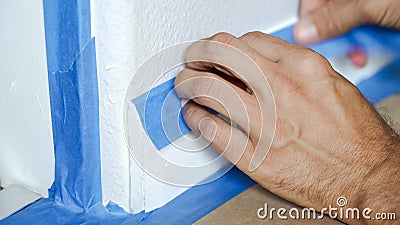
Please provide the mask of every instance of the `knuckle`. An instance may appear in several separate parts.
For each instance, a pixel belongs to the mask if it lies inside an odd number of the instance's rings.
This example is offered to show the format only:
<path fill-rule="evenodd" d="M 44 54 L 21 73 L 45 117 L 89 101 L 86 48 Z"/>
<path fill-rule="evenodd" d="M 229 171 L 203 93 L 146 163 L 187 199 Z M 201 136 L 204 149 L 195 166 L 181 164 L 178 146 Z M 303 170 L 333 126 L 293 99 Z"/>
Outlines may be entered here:
<path fill-rule="evenodd" d="M 174 81 L 174 89 L 176 93 L 177 93 L 179 97 L 188 98 L 188 94 L 190 94 L 189 90 L 191 90 L 191 86 L 192 88 L 194 82 L 192 81 L 195 79 L 194 74 L 185 69 L 178 74 Z"/>
<path fill-rule="evenodd" d="M 371 18 L 369 14 L 371 10 L 368 10 L 368 3 L 370 2 L 366 3 L 365 1 L 359 0 L 355 0 L 357 1 L 352 2 L 354 1 L 350 2 L 353 3 L 352 8 L 355 9 L 359 9 L 357 10 L 356 11 L 357 15 L 353 15 L 356 17 L 359 19 L 360 19 L 360 23 L 367 23 L 371 22 L 370 19 Z"/>
<path fill-rule="evenodd" d="M 185 121 L 188 125 L 190 125 L 191 117 L 192 119 L 194 112 L 193 114 L 194 110 L 193 107 L 187 106 L 185 106 L 183 113 L 183 117 Z"/>
<path fill-rule="evenodd" d="M 321 70 L 326 70 L 324 69 L 329 68 L 329 62 L 322 56 L 314 51 L 310 49 L 304 49 L 303 52 L 302 57 L 300 57 L 298 64 L 300 69 L 305 72 L 312 74 L 315 72 L 321 72 Z"/>
<path fill-rule="evenodd" d="M 232 41 L 235 37 L 228 33 L 224 32 L 219 32 L 221 33 L 218 33 L 214 35 L 210 38 L 211 41 L 227 44 L 231 43 Z"/>
<path fill-rule="evenodd" d="M 345 31 L 344 28 L 344 26 L 340 17 L 338 17 L 336 12 L 337 10 L 334 5 L 335 4 L 329 3 L 328 3 L 324 9 L 325 9 L 325 15 L 329 15 L 329 19 L 328 28 L 329 32 L 334 34 L 339 33 L 341 33 Z"/>
<path fill-rule="evenodd" d="M 195 129 L 196 129 L 197 119 L 199 117 L 199 113 L 201 113 L 199 109 L 199 108 L 191 106 L 186 106 L 183 115 L 183 117 L 185 121 L 189 126 L 190 128 Z"/>
<path fill-rule="evenodd" d="M 221 32 L 212 36 L 206 44 L 206 50 L 208 53 L 217 54 L 221 54 L 221 50 L 223 52 L 231 46 L 231 44 L 235 38 L 235 37 L 225 32 Z"/>
<path fill-rule="evenodd" d="M 201 132 L 201 136 L 206 138 L 206 140 L 212 141 L 213 136 L 215 136 L 216 128 L 216 121 L 214 120 L 210 117 L 205 117 L 201 119 L 199 125 Z"/>
<path fill-rule="evenodd" d="M 185 70 L 182 70 L 176 77 L 174 81 L 174 86 L 177 87 L 187 78 L 186 74 L 187 74 Z"/>
<path fill-rule="evenodd" d="M 386 10 L 379 7 L 377 7 L 377 5 L 375 1 L 369 1 L 355 0 L 357 1 L 352 1 L 349 3 L 353 3 L 353 8 L 358 10 L 355 10 L 355 13 L 359 13 L 356 15 L 354 15 L 354 17 L 360 19 L 359 23 L 361 24 L 368 23 L 378 23 L 377 18 L 379 18 L 379 12 L 383 12 Z"/>
<path fill-rule="evenodd" d="M 218 103 L 218 101 L 214 98 L 213 98 L 208 95 L 202 95 L 195 97 L 195 102 L 203 106 L 205 106 L 210 107 L 208 106 L 215 104 L 213 103 Z"/>
<path fill-rule="evenodd" d="M 215 85 L 214 86 L 215 82 L 213 82 L 212 78 L 208 76 L 201 76 L 203 77 L 198 77 L 196 81 L 192 87 L 193 97 L 208 97 L 213 93 Z"/>
<path fill-rule="evenodd" d="M 263 38 L 265 34 L 259 31 L 251 31 L 253 32 L 249 32 L 240 37 L 241 40 L 247 43 L 251 43 L 255 41 L 257 41 Z"/>
<path fill-rule="evenodd" d="M 196 111 L 195 107 L 193 107 L 190 105 L 186 105 L 185 108 L 184 113 L 184 117 L 188 119 L 190 119 L 191 115 L 192 117 L 195 111 Z"/>

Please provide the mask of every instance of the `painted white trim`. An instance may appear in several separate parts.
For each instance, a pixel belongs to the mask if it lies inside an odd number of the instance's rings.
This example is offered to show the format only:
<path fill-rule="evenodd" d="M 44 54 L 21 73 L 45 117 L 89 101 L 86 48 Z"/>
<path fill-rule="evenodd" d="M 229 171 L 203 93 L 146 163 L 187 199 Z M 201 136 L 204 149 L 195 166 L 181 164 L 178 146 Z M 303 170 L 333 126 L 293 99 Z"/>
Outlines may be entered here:
<path fill-rule="evenodd" d="M 23 208 L 27 205 L 43 197 L 39 194 L 28 190 L 23 187 L 14 185 L 7 187 L 2 190 L 0 190 L 0 220 L 1 220 L 11 215 L 19 210 Z"/>
<path fill-rule="evenodd" d="M 17 185 L 33 192 L 38 193 L 42 196 L 48 196 L 48 189 L 54 181 L 54 170 L 55 166 L 48 81 L 44 24 L 43 0 L 16 0 L 14 1 L 0 1 L 0 25 L 2 34 L 0 36 L 0 123 L 0 178 L 3 186 L 7 187 Z M 0 200 L 0 205 L 9 204 Z"/>

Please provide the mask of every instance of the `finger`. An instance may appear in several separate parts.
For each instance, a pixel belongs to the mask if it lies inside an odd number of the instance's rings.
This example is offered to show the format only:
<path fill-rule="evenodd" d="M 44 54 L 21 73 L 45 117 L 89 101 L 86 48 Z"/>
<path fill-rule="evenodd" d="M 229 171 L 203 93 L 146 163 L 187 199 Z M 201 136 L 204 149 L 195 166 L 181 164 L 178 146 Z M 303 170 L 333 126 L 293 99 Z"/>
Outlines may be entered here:
<path fill-rule="evenodd" d="M 190 101 L 185 106 L 183 112 L 183 116 L 189 127 L 209 143 L 210 143 L 213 148 L 225 156 L 228 160 L 242 169 L 246 169 L 249 164 L 253 150 L 252 142 L 249 140 L 248 136 L 236 128 L 227 123 L 223 120 L 215 115 L 212 114 L 204 108 Z"/>
<path fill-rule="evenodd" d="M 259 130 L 260 112 L 257 101 L 254 96 L 214 74 L 206 72 L 201 72 L 188 69 L 184 69 L 177 77 L 175 81 L 175 90 L 181 99 L 190 99 L 201 105 L 208 107 L 220 113 L 226 117 L 229 118 L 240 126 L 246 133 L 257 136 L 255 132 Z"/>
<path fill-rule="evenodd" d="M 219 33 L 211 37 L 194 43 L 188 48 L 185 56 L 186 66 L 189 68 L 202 71 L 208 71 L 211 69 L 216 69 L 230 75 L 234 76 L 252 88 L 260 82 L 261 77 L 256 76 L 261 74 L 265 79 L 264 75 L 272 72 L 276 66 L 276 64 L 261 55 L 247 44 L 235 37 L 227 33 Z M 267 72 L 265 74 L 261 71 Z"/>
<path fill-rule="evenodd" d="M 273 85 L 278 83 L 276 78 L 277 64 L 260 54 L 244 42 L 227 33 L 220 33 L 207 40 L 196 42 L 188 48 L 186 55 L 187 67 L 200 70 L 206 70 L 210 68 L 210 65 L 218 65 L 235 72 L 231 74 L 244 82 L 252 91 L 259 102 L 261 114 L 260 129 L 256 131 L 258 138 L 258 142 L 255 146 L 255 151 L 249 167 L 249 171 L 254 171 L 262 162 L 268 153 L 273 138 L 275 123 L 275 105 L 269 82 Z"/>
<path fill-rule="evenodd" d="M 240 37 L 240 39 L 254 49 L 260 54 L 274 62 L 276 62 L 286 55 L 289 52 L 297 49 L 300 47 L 297 45 L 295 45 L 278 38 L 271 35 L 256 31 L 257 32 L 251 32 L 247 33 Z"/>
<path fill-rule="evenodd" d="M 299 16 L 302 17 L 309 15 L 317 9 L 324 5 L 327 1 L 325 0 L 301 0 L 300 5 Z"/>
<path fill-rule="evenodd" d="M 303 44 L 309 44 L 314 43 L 343 34 L 356 27 L 367 22 L 367 18 L 364 14 L 363 6 L 361 1 L 351 1 L 338 0 L 334 1 L 330 1 L 312 13 L 309 17 L 301 18 L 299 22 L 294 29 L 293 34 L 296 41 Z"/>

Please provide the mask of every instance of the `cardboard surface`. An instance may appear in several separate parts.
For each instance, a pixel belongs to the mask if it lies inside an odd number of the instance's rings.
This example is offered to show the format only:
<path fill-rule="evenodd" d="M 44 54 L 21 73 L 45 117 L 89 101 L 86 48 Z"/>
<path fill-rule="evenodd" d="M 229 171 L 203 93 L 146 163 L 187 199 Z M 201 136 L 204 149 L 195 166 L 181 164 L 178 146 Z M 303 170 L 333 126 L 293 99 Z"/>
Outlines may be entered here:
<path fill-rule="evenodd" d="M 277 209 L 284 208 L 288 210 L 294 207 L 298 209 L 300 213 L 302 208 L 279 197 L 264 189 L 264 188 L 257 184 L 218 208 L 195 223 L 196 225 L 217 224 L 294 224 L 318 224 L 333 225 L 344 224 L 325 216 L 323 219 L 311 220 L 305 219 L 295 220 L 291 219 L 285 220 L 278 219 L 276 213 L 274 214 L 273 219 L 265 218 L 267 219 L 259 219 L 257 216 L 257 210 L 262 207 L 267 203 L 270 210 L 273 207 Z"/>
<path fill-rule="evenodd" d="M 302 220 L 294 220 L 290 219 L 286 220 L 282 220 L 278 218 L 276 213 L 274 214 L 273 219 L 265 218 L 267 219 L 259 219 L 257 216 L 257 210 L 262 207 L 263 207 L 266 202 L 268 205 L 268 209 L 275 208 L 284 208 L 288 210 L 294 207 L 298 209 L 300 213 L 302 208 L 291 203 L 273 194 L 257 184 L 234 198 L 195 223 L 196 225 L 219 224 L 261 224 L 284 225 L 288 224 L 309 225 L 318 224 L 333 225 L 344 224 L 338 221 L 333 220 L 326 216 L 322 219 L 310 220 L 306 219 Z"/>

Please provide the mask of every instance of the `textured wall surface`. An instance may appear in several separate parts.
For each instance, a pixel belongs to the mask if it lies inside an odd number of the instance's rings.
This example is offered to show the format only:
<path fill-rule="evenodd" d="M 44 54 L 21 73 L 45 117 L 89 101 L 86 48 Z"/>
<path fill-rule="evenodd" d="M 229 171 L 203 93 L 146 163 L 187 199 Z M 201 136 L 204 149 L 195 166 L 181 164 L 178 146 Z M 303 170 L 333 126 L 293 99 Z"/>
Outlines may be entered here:
<path fill-rule="evenodd" d="M 295 21 L 297 13 L 298 1 L 288 0 L 244 0 L 222 1 L 208 0 L 198 1 L 190 0 L 186 1 L 172 0 L 168 1 L 144 0 L 117 0 L 113 1 L 99 0 L 94 4 L 96 42 L 100 93 L 101 136 L 102 178 L 104 204 L 110 201 L 117 203 L 130 212 L 138 212 L 144 209 L 149 210 L 161 206 L 186 189 L 174 187 L 157 181 L 144 174 L 131 158 L 124 138 L 123 127 L 123 113 L 124 99 L 128 85 L 138 67 L 148 58 L 165 47 L 187 41 L 200 39 L 221 31 L 226 31 L 238 36 L 252 30 L 271 31 Z M 146 81 L 151 83 L 153 79 L 138 81 L 137 92 L 145 92 Z M 149 143 L 144 141 L 136 144 L 136 148 L 146 150 L 154 147 Z M 142 129 L 138 121 L 133 129 Z"/>
<path fill-rule="evenodd" d="M 0 126 L 0 178 L 2 187 L 14 184 L 23 186 L 44 196 L 48 195 L 47 189 L 51 186 L 54 179 L 54 162 L 53 143 L 51 123 L 45 43 L 43 8 L 41 0 L 6 0 L 0 2 Z"/>

